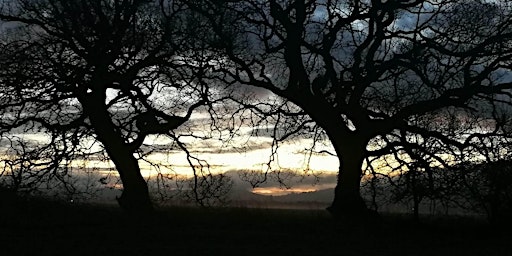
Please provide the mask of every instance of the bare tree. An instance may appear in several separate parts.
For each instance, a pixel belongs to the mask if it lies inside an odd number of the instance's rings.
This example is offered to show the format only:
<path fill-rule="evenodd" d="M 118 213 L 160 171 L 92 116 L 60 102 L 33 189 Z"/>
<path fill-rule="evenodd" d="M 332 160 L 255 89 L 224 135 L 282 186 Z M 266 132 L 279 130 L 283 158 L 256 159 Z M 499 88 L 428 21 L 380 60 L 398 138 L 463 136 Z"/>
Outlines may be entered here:
<path fill-rule="evenodd" d="M 205 38 L 212 44 L 212 50 L 224 53 L 223 65 L 217 69 L 230 84 L 240 84 L 264 88 L 300 107 L 323 130 L 330 141 L 340 162 L 339 177 L 334 200 L 329 210 L 336 215 L 367 216 L 366 206 L 360 195 L 360 183 L 365 159 L 402 152 L 405 143 L 444 164 L 450 164 L 447 160 L 423 147 L 409 138 L 432 139 L 447 152 L 459 155 L 467 148 L 476 147 L 475 140 L 488 135 L 506 135 L 503 127 L 493 120 L 495 110 L 509 103 L 512 84 L 510 71 L 512 27 L 511 2 L 409 0 L 373 1 L 313 1 L 292 0 L 280 1 L 217 1 L 200 0 L 186 2 L 206 20 L 215 35 Z M 468 120 L 467 124 L 485 124 L 485 129 L 467 129 L 467 134 L 450 133 L 445 112 L 457 112 L 457 118 L 477 116 L 477 121 Z M 434 118 L 434 123 L 415 122 L 425 117 Z"/>
<path fill-rule="evenodd" d="M 43 134 L 50 139 L 41 146 L 54 148 L 49 154 L 44 156 L 39 164 L 47 164 L 44 168 L 52 171 L 61 170 L 71 161 L 83 158 L 84 154 L 105 154 L 114 163 L 123 184 L 122 194 L 118 199 L 119 205 L 129 211 L 146 211 L 152 209 L 147 183 L 141 174 L 138 161 L 148 153 L 150 147 L 144 144 L 146 139 L 154 135 L 166 136 L 172 140 L 179 138 L 173 131 L 191 118 L 192 112 L 205 103 L 208 93 L 206 85 L 196 82 L 206 62 L 200 52 L 187 38 L 188 34 L 183 31 L 183 19 L 180 15 L 183 6 L 171 2 L 165 6 L 173 11 L 163 14 L 159 1 L 136 0 L 131 1 L 89 0 L 85 1 L 53 0 L 18 0 L 0 2 L 0 15 L 2 34 L 0 41 L 0 130 L 3 136 L 10 136 L 18 131 Z M 97 141 L 102 146 L 99 150 L 90 147 Z"/>
<path fill-rule="evenodd" d="M 85 171 L 86 168 L 76 167 L 70 166 L 68 162 L 58 160 L 49 156 L 57 155 L 55 143 L 50 143 L 43 145 L 14 136 L 2 137 L 2 158 L 0 162 L 1 169 L 0 174 L 0 186 L 13 192 L 14 193 L 26 195 L 43 195 L 48 196 L 52 195 L 58 191 L 57 197 L 75 201 L 94 197 L 98 190 L 99 183 L 95 182 L 100 178 L 93 170 Z M 72 175 L 75 170 L 80 170 L 81 178 Z M 63 162 L 65 163 L 59 166 Z"/>

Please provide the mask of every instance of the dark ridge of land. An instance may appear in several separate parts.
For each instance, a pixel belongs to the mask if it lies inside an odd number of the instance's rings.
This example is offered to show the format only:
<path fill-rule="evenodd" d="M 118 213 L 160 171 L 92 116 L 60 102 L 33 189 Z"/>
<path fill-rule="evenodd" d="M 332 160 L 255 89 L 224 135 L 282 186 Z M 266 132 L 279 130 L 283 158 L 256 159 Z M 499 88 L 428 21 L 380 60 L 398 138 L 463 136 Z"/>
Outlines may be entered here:
<path fill-rule="evenodd" d="M 405 215 L 384 215 L 380 224 L 366 223 L 358 225 L 334 219 L 325 210 L 301 210 L 230 208 L 203 209 L 188 207 L 173 207 L 158 209 L 152 214 L 142 217 L 124 213 L 115 206 L 73 205 L 41 200 L 31 200 L 18 202 L 0 203 L 0 255 L 272 255 L 439 255 L 512 255 L 512 234 L 509 226 L 492 226 L 481 220 L 466 218 L 429 218 L 418 224 Z"/>

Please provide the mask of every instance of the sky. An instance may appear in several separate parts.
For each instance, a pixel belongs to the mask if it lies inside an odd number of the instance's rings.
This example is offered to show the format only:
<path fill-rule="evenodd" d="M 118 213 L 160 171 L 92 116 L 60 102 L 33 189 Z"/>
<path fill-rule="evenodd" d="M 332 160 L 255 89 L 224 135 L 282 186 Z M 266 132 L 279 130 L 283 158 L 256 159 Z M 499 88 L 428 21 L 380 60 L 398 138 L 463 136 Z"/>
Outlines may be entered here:
<path fill-rule="evenodd" d="M 210 165 L 211 173 L 222 173 L 242 171 L 255 171 L 263 172 L 267 171 L 272 152 L 271 145 L 272 141 L 271 137 L 258 136 L 258 137 L 246 135 L 234 139 L 231 144 L 236 146 L 225 145 L 221 142 L 213 140 L 206 141 L 196 140 L 187 141 L 188 148 L 194 156 L 206 161 Z M 339 163 L 337 157 L 325 153 L 321 154 L 313 153 L 310 159 L 305 149 L 311 145 L 311 141 L 307 139 L 294 139 L 281 144 L 270 165 L 273 170 L 294 171 L 298 173 L 331 176 L 337 174 Z M 178 150 L 165 151 L 152 154 L 147 158 L 156 163 L 161 163 L 160 167 L 170 164 L 170 168 L 163 167 L 158 171 L 188 176 L 193 174 L 184 151 Z M 260 188 L 252 189 L 256 193 L 271 195 L 280 195 L 293 192 L 309 192 L 336 186 L 329 178 L 324 181 L 321 177 L 317 183 L 294 184 L 289 188 L 285 188 L 276 184 L 262 184 Z M 157 170 L 146 163 L 141 162 L 142 173 L 146 177 L 157 175 Z M 159 138 L 148 138 L 147 143 L 166 143 Z M 333 152 L 330 148 L 325 146 L 315 149 L 319 151 L 323 149 Z"/>
<path fill-rule="evenodd" d="M 312 141 L 304 138 L 298 138 L 283 142 L 279 147 L 276 154 L 270 164 L 271 171 L 291 171 L 303 176 L 316 176 L 320 177 L 314 182 L 309 179 L 303 180 L 297 177 L 287 182 L 286 187 L 271 180 L 265 184 L 261 184 L 256 188 L 249 188 L 252 192 L 267 195 L 282 195 L 290 193 L 308 192 L 335 187 L 332 177 L 338 172 L 338 159 L 334 156 L 324 153 L 314 153 L 309 155 L 305 150 L 311 146 Z M 246 127 L 240 130 L 240 136 L 234 138 L 228 143 L 214 139 L 206 140 L 188 138 L 183 140 L 193 156 L 206 161 L 210 167 L 209 171 L 215 174 L 222 173 L 229 173 L 233 175 L 240 171 L 250 171 L 263 172 L 268 171 L 269 163 L 272 153 L 272 138 L 268 136 L 250 136 L 251 128 Z M 139 161 L 142 175 L 147 179 L 154 179 L 158 173 L 171 176 L 176 175 L 184 177 L 191 177 L 193 173 L 192 169 L 183 150 L 173 147 L 171 139 L 160 136 L 147 136 L 145 144 L 159 146 L 157 150 L 145 158 L 150 162 Z M 117 178 L 118 176 L 113 163 L 93 158 L 86 160 L 75 160 L 68 164 L 75 169 L 78 176 L 85 176 L 79 170 L 88 169 L 97 170 L 99 176 L 108 176 L 111 183 L 115 183 L 118 185 L 108 185 L 120 188 Z M 49 142 L 49 137 L 36 133 L 20 133 L 12 135 L 34 142 L 45 143 Z M 101 149 L 97 142 L 87 141 L 81 141 L 83 145 L 90 148 L 94 151 Z M 328 145 L 319 144 L 315 150 L 319 151 L 324 150 L 334 152 Z M 202 113 L 196 113 L 190 120 L 197 120 L 203 118 Z"/>

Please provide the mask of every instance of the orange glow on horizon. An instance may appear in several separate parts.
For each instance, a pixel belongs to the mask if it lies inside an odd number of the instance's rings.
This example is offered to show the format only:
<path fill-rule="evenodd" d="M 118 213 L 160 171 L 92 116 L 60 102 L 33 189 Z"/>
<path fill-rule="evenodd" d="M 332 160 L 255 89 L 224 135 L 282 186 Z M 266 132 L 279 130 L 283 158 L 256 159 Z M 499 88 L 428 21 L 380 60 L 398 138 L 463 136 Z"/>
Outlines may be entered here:
<path fill-rule="evenodd" d="M 285 189 L 277 187 L 266 187 L 262 188 L 253 188 L 251 192 L 256 194 L 265 195 L 275 195 L 277 196 L 290 194 L 295 193 L 299 193 L 314 192 L 318 190 L 317 188 L 311 187 L 299 187 L 287 189 Z"/>

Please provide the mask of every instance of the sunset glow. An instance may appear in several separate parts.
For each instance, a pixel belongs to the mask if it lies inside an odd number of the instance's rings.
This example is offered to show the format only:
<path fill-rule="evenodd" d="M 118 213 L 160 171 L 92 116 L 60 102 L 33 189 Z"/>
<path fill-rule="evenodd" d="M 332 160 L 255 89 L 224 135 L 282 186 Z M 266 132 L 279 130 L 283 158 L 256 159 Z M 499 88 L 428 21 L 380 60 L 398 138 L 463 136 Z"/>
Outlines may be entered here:
<path fill-rule="evenodd" d="M 296 194 L 303 193 L 315 192 L 320 190 L 334 188 L 336 184 L 334 183 L 324 183 L 320 184 L 313 184 L 305 185 L 307 184 L 298 185 L 288 188 L 278 186 L 262 187 L 255 188 L 250 191 L 255 194 L 266 195 L 279 196 L 291 194 L 296 193 Z"/>

